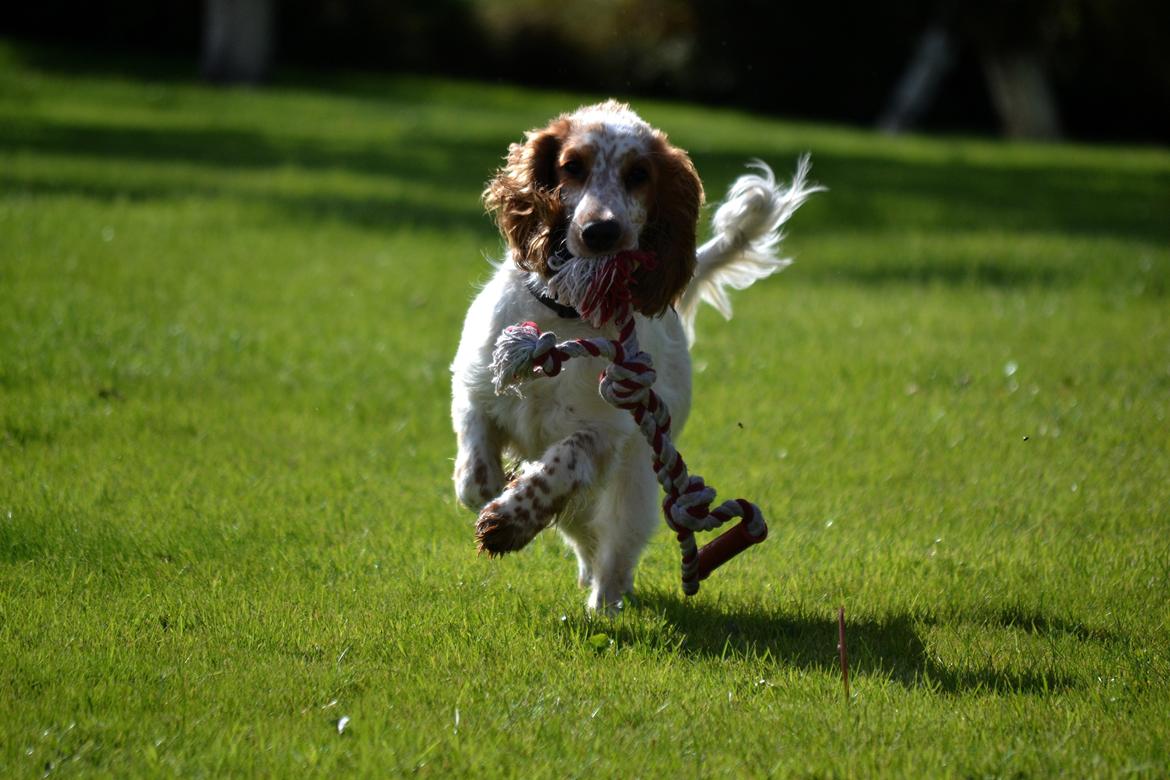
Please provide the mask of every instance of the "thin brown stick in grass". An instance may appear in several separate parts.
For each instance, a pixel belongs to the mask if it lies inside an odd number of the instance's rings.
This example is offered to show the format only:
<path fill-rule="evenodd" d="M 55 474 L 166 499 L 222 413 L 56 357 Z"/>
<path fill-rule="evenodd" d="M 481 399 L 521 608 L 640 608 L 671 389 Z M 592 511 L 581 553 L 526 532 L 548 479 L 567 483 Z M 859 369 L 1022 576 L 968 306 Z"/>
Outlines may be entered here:
<path fill-rule="evenodd" d="M 846 647 L 845 624 L 845 609 L 843 605 L 838 608 L 838 621 L 839 635 L 838 650 L 843 682 L 844 691 L 846 702 L 850 700 L 849 685 L 848 660 Z"/>

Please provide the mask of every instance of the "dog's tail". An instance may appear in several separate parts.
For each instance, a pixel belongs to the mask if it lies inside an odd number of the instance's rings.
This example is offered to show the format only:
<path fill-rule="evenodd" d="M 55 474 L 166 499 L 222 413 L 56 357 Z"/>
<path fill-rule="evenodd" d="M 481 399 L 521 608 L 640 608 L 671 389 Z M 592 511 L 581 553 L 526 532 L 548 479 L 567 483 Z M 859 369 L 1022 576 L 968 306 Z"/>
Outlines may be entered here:
<path fill-rule="evenodd" d="M 727 288 L 744 289 L 755 282 L 787 267 L 792 260 L 777 257 L 776 252 L 783 237 L 782 226 L 809 196 L 826 188 L 816 185 L 809 185 L 806 180 L 810 167 L 809 157 L 805 154 L 799 161 L 791 183 L 787 188 L 778 187 L 772 170 L 759 159 L 750 164 L 760 172 L 743 175 L 733 183 L 725 200 L 716 210 L 713 220 L 714 237 L 698 249 L 696 274 L 682 296 L 677 308 L 690 342 L 694 342 L 694 324 L 700 302 L 707 302 L 728 319 L 733 315 Z"/>

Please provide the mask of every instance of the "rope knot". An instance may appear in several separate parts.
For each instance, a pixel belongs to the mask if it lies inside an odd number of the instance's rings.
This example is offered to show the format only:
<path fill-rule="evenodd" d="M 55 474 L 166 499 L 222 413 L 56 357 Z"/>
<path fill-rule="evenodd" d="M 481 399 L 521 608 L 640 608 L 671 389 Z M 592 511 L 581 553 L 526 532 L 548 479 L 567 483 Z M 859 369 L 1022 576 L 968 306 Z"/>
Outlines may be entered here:
<path fill-rule="evenodd" d="M 537 340 L 531 355 L 532 364 L 540 369 L 542 373 L 549 377 L 556 376 L 560 372 L 563 361 L 563 356 L 557 348 L 557 341 L 556 334 L 552 332 L 542 332 Z"/>
<path fill-rule="evenodd" d="M 552 332 L 542 333 L 534 322 L 529 321 L 506 327 L 497 339 L 490 368 L 493 376 L 493 383 L 496 394 L 501 395 L 510 388 L 518 393 L 514 386 L 524 378 L 537 363 L 550 377 L 560 371 L 560 360 L 555 351 L 556 337 Z"/>
<path fill-rule="evenodd" d="M 706 485 L 701 476 L 691 475 L 686 479 L 685 486 L 674 495 L 669 510 L 671 519 L 676 526 L 696 530 L 706 530 L 710 524 L 710 505 L 715 499 L 717 491 Z"/>
<path fill-rule="evenodd" d="M 610 363 L 606 368 L 599 388 L 601 396 L 608 402 L 620 408 L 631 409 L 646 407 L 649 403 L 652 393 L 651 389 L 656 379 L 656 373 L 652 365 L 652 360 L 646 352 L 639 352 L 619 362 Z"/>

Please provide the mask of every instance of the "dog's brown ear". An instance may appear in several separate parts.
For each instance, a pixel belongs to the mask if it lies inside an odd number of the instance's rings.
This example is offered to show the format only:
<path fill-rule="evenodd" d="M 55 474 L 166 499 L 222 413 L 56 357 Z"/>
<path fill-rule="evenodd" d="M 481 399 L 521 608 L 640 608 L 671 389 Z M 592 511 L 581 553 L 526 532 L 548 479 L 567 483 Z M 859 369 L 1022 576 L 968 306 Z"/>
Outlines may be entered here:
<path fill-rule="evenodd" d="M 641 249 L 655 253 L 657 261 L 654 270 L 640 269 L 635 273 L 634 295 L 639 311 L 648 316 L 659 316 L 680 297 L 693 276 L 696 265 L 696 229 L 704 195 L 701 181 L 687 153 L 669 143 L 664 135 L 658 133 L 655 138 L 652 159 L 654 167 L 652 204 L 650 218 L 642 233 Z"/>
<path fill-rule="evenodd" d="M 483 194 L 484 205 L 495 219 L 512 252 L 513 257 L 521 269 L 543 273 L 547 270 L 547 260 L 563 228 L 564 211 L 559 192 L 556 171 L 557 158 L 568 129 L 568 120 L 558 118 L 545 129 L 527 132 L 525 144 L 511 144 L 505 165 L 488 184 Z"/>

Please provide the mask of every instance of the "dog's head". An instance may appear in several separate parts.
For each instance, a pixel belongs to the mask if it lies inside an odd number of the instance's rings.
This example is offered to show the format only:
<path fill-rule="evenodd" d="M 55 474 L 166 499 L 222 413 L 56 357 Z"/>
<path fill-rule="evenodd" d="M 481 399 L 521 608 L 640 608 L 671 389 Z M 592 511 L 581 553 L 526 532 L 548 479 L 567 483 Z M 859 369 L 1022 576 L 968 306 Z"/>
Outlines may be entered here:
<path fill-rule="evenodd" d="M 578 258 L 605 257 L 626 250 L 650 251 L 657 256 L 653 269 L 640 268 L 635 272 L 633 292 L 639 311 L 649 316 L 661 315 L 681 294 L 694 274 L 696 230 L 703 194 L 701 182 L 686 152 L 670 144 L 665 134 L 649 126 L 626 105 L 611 100 L 555 118 L 546 128 L 527 132 L 525 143 L 511 145 L 505 165 L 488 184 L 483 197 L 507 241 L 514 261 L 523 269 L 549 276 L 549 256 L 563 250 Z"/>

